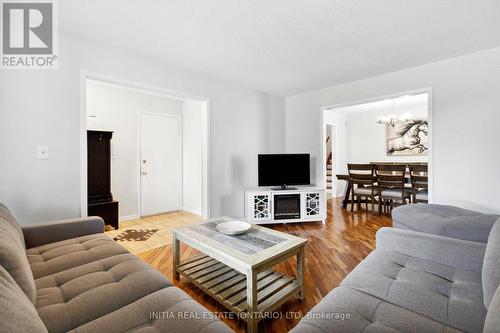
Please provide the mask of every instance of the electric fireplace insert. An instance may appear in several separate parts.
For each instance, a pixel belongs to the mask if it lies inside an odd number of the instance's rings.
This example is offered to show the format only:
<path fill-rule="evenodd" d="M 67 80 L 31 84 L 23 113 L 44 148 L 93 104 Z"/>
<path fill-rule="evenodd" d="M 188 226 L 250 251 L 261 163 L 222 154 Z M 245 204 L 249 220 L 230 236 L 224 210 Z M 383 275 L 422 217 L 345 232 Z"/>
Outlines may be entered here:
<path fill-rule="evenodd" d="M 300 219 L 300 194 L 275 194 L 274 197 L 274 220 L 295 219 Z"/>

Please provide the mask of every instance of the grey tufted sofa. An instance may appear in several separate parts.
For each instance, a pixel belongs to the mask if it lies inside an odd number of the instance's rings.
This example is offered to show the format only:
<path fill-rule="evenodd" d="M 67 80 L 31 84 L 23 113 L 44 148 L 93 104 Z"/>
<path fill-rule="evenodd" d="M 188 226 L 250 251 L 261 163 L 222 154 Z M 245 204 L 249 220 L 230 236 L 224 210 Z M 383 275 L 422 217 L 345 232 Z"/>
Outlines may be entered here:
<path fill-rule="evenodd" d="M 225 324 L 213 316 L 203 307 L 180 289 L 174 286 L 158 271 L 127 251 L 103 233 L 104 224 L 101 218 L 88 218 L 36 225 L 21 228 L 7 208 L 0 204 L 0 332 L 182 332 L 212 333 L 219 332 L 232 332 Z"/>
<path fill-rule="evenodd" d="M 377 248 L 347 276 L 338 288 L 332 291 L 302 319 L 291 332 L 296 333 L 361 332 L 437 332 L 441 333 L 462 332 L 482 332 L 487 333 L 500 332 L 500 218 L 491 230 L 487 244 L 392 228 L 382 228 L 377 232 Z"/>
<path fill-rule="evenodd" d="M 411 230 L 460 239 L 486 243 L 491 229 L 499 215 L 491 214 L 486 214 L 453 206 L 433 204 L 412 204 L 397 207 L 392 212 L 393 226 L 396 228 Z"/>

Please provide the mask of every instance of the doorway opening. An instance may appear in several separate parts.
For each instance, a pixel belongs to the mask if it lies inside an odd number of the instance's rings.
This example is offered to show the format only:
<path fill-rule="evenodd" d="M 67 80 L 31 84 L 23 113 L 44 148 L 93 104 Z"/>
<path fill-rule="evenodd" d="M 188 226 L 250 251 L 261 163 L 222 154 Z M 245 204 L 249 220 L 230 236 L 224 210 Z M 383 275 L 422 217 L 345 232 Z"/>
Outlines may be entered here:
<path fill-rule="evenodd" d="M 428 166 L 428 201 L 433 202 L 433 123 L 432 92 L 430 88 L 359 101 L 355 101 L 338 105 L 326 106 L 321 109 L 322 115 L 322 135 L 323 149 L 322 158 L 324 186 L 328 188 L 332 197 L 342 197 L 343 205 L 347 198 L 347 191 L 348 187 L 346 181 L 348 173 L 347 167 L 348 163 L 361 164 L 423 164 Z"/>
<path fill-rule="evenodd" d="M 87 176 L 88 172 L 87 155 L 87 131 L 92 130 L 112 133 L 110 144 L 110 185 L 113 199 L 119 203 L 119 221 L 135 220 L 144 217 L 179 211 L 184 211 L 201 218 L 209 218 L 209 148 L 209 100 L 202 97 L 167 91 L 157 88 L 90 73 L 82 73 L 81 180 L 81 216 L 87 216 L 88 210 Z"/>

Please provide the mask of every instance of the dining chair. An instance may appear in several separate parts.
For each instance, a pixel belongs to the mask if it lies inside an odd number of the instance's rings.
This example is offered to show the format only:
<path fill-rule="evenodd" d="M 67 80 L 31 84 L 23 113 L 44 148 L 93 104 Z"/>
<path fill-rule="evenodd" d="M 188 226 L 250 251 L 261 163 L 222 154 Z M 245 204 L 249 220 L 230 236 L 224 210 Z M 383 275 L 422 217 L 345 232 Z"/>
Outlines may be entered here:
<path fill-rule="evenodd" d="M 361 198 L 365 198 L 366 208 L 368 211 L 368 199 L 372 200 L 371 201 L 371 207 L 373 212 L 375 198 L 379 193 L 378 189 L 376 185 L 375 171 L 375 166 L 370 164 L 348 164 L 349 181 L 351 184 L 352 191 L 351 210 L 352 212 L 354 209 L 354 203 L 357 199 L 358 207 L 359 209 L 361 206 Z"/>
<path fill-rule="evenodd" d="M 410 177 L 412 192 L 412 203 L 428 203 L 428 165 L 410 165 Z"/>
<path fill-rule="evenodd" d="M 393 207 L 406 204 L 407 200 L 410 201 L 411 188 L 405 187 L 406 180 L 405 175 L 406 169 L 406 165 L 396 164 L 391 165 L 387 164 L 378 164 L 375 169 L 376 179 L 380 193 L 379 214 L 382 212 L 382 206 L 384 206 L 384 213 L 390 213 Z"/>

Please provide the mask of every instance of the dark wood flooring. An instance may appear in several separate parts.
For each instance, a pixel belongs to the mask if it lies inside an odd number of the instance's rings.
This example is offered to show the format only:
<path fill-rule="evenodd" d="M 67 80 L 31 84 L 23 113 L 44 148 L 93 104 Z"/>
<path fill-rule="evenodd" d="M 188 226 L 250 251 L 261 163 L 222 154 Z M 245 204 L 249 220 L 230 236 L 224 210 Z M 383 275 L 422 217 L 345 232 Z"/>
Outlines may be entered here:
<path fill-rule="evenodd" d="M 340 209 L 340 199 L 329 199 L 328 204 L 328 217 L 326 225 L 319 223 L 299 223 L 282 225 L 278 224 L 269 227 L 309 239 L 306 249 L 305 270 L 305 297 L 303 301 L 299 301 L 293 298 L 282 306 L 279 310 L 284 317 L 277 319 L 267 319 L 260 322 L 259 331 L 268 333 L 287 332 L 298 323 L 300 316 L 305 314 L 315 305 L 330 291 L 338 285 L 350 271 L 375 248 L 375 233 L 379 228 L 392 225 L 390 217 L 369 212 L 363 209 L 352 212 Z M 148 262 L 159 270 L 172 280 L 172 247 L 170 245 L 139 254 L 142 259 Z M 201 291 L 197 287 L 181 277 L 180 281 L 174 283 L 212 312 L 223 312 L 227 310 Z M 295 258 L 277 266 L 278 270 L 293 276 L 295 272 Z M 245 323 L 234 319 L 220 318 L 237 332 L 245 332 Z M 187 247 L 181 244 L 181 258 L 186 258 L 196 253 L 193 249 Z"/>

